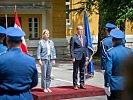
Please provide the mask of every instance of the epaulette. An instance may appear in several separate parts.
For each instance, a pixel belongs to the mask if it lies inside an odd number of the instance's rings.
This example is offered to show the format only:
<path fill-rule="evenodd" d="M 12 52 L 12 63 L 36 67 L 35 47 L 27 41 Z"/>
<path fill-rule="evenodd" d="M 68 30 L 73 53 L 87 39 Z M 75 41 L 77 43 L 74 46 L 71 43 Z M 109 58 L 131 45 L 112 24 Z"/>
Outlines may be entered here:
<path fill-rule="evenodd" d="M 110 36 L 111 35 L 107 36 L 103 39 L 101 40 L 103 41 L 110 37 Z"/>
<path fill-rule="evenodd" d="M 28 56 L 33 57 L 33 55 L 25 53 L 23 54 L 26 54 Z"/>
<path fill-rule="evenodd" d="M 107 52 L 113 49 L 113 47 L 112 47 L 108 49 Z"/>
<path fill-rule="evenodd" d="M 104 37 L 106 38 L 102 39 L 103 42 L 107 37 Z"/>

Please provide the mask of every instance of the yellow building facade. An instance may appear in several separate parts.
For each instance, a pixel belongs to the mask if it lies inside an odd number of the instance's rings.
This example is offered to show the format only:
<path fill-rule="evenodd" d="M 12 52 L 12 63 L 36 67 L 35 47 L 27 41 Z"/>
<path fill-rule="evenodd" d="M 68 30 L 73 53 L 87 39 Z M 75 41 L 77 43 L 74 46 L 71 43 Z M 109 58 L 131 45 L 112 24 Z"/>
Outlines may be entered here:
<path fill-rule="evenodd" d="M 35 55 L 36 54 L 36 50 L 38 43 L 39 39 L 41 39 L 42 35 L 42 30 L 46 28 L 50 30 L 50 34 L 51 38 L 54 42 L 56 47 L 56 51 L 60 58 L 62 54 L 63 56 L 69 52 L 69 47 L 68 49 L 69 44 L 69 40 L 72 35 L 76 33 L 76 26 L 79 24 L 83 25 L 83 13 L 80 15 L 76 15 L 76 14 L 72 12 L 70 15 L 66 16 L 66 11 L 67 7 L 72 8 L 70 9 L 76 8 L 79 6 L 77 5 L 72 5 L 79 1 L 80 0 L 0 0 L 0 25 L 5 27 L 14 26 L 14 12 L 15 6 L 16 4 L 16 9 L 18 14 L 21 25 L 23 30 L 25 31 L 26 35 L 25 37 L 27 45 L 31 55 Z M 95 14 L 88 16 L 91 34 L 92 34 L 93 43 L 96 44 L 97 42 L 98 30 L 98 26 L 99 16 Z M 125 32 L 131 43 L 133 39 L 133 29 L 132 31 L 130 22 L 126 22 L 126 30 Z M 68 16 L 69 18 L 69 19 L 67 18 Z"/>
<path fill-rule="evenodd" d="M 76 26 L 80 24 L 83 25 L 84 22 L 82 21 L 84 20 L 83 17 L 83 11 L 80 15 L 73 12 L 71 13 L 70 14 L 70 19 L 72 26 L 72 28 L 67 27 L 69 28 L 67 28 L 68 30 L 67 29 L 68 33 L 67 34 L 68 36 L 74 34 L 76 31 Z M 98 15 L 94 14 L 90 16 L 89 15 L 88 13 L 88 19 L 91 31 L 92 36 L 93 35 L 97 35 L 98 33 L 98 25 L 99 15 L 97 14 Z M 79 5 L 73 5 L 79 1 L 81 0 L 70 0 L 70 7 L 71 9 L 75 9 L 79 7 L 81 6 Z"/>
<path fill-rule="evenodd" d="M 92 38 L 92 39 L 94 50 L 97 50 L 98 34 L 99 22 L 99 15 L 97 14 L 92 14 L 90 17 L 88 13 L 88 18 L 90 29 L 91 34 Z M 72 12 L 71 14 L 70 12 L 70 20 L 69 18 L 70 22 L 70 25 L 66 26 L 66 34 L 69 38 L 70 37 L 74 34 L 76 33 L 76 27 L 78 24 L 83 25 L 84 21 L 83 23 L 83 12 L 79 15 Z M 126 42 L 127 42 L 126 44 L 127 46 L 132 48 L 133 50 L 133 30 L 132 26 L 133 28 L 133 23 L 132 23 L 128 21 L 126 21 L 125 26 Z M 70 0 L 70 9 L 75 9 L 79 7 L 81 6 L 74 3 L 77 3 L 78 1 L 82 1 L 80 0 Z"/>
<path fill-rule="evenodd" d="M 66 38 L 66 16 L 65 1 L 63 0 L 23 0 L 1 0 L 0 3 L 0 25 L 6 27 L 14 26 L 14 14 L 15 4 L 18 15 L 22 28 L 25 32 L 26 33 L 25 40 L 31 55 L 36 55 L 36 50 L 38 43 L 42 36 L 42 30 L 46 28 L 50 30 L 50 36 L 53 41 L 54 41 L 56 48 L 57 54 L 61 55 L 65 53 L 66 51 L 67 53 L 66 48 L 68 44 Z"/>
<path fill-rule="evenodd" d="M 76 30 L 76 25 L 80 24 L 83 25 L 83 13 L 82 13 L 79 15 L 76 14 L 72 12 L 70 15 L 70 18 L 71 22 L 70 23 L 72 24 L 71 27 L 67 27 L 67 36 L 69 36 L 73 35 L 76 31 L 75 28 Z M 94 14 L 90 16 L 89 15 L 88 13 L 88 19 L 90 27 L 91 35 L 97 36 L 98 34 L 99 15 L 98 14 Z M 126 35 L 133 35 L 133 29 L 131 28 L 133 25 L 133 23 L 132 23 L 128 21 L 126 21 L 125 30 Z M 80 0 L 70 0 L 70 7 L 71 9 L 75 9 L 79 7 L 79 5 L 73 5 L 79 1 L 82 1 Z"/>

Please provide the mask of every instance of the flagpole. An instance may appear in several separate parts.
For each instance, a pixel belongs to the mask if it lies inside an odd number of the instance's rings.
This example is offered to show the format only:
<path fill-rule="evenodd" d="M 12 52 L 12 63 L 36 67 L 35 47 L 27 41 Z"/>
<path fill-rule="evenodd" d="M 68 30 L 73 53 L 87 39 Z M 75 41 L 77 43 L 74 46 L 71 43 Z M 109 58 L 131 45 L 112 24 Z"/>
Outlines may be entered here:
<path fill-rule="evenodd" d="M 86 77 L 92 78 L 94 75 L 94 65 L 92 61 L 92 58 L 94 54 L 94 49 L 93 51 L 91 36 L 89 24 L 88 19 L 86 3 L 85 1 L 84 8 L 84 27 L 85 35 L 87 38 L 88 51 L 89 55 L 89 59 L 86 63 L 86 67 L 85 65 L 86 70 L 84 71 L 86 71 L 85 74 L 86 79 L 88 78 Z"/>
<path fill-rule="evenodd" d="M 84 5 L 84 11 L 86 11 L 86 2 Z"/>
<path fill-rule="evenodd" d="M 16 10 L 16 4 L 15 6 L 15 12 Z"/>
<path fill-rule="evenodd" d="M 19 28 L 21 30 L 22 30 L 21 26 L 18 15 L 17 16 L 16 6 L 15 4 L 14 14 L 15 20 L 14 27 Z M 26 44 L 24 36 L 22 38 L 22 42 L 20 47 L 23 52 L 27 54 L 28 54 L 28 50 Z"/>
<path fill-rule="evenodd" d="M 8 27 L 7 22 L 7 14 L 5 14 L 6 24 L 6 29 Z"/>

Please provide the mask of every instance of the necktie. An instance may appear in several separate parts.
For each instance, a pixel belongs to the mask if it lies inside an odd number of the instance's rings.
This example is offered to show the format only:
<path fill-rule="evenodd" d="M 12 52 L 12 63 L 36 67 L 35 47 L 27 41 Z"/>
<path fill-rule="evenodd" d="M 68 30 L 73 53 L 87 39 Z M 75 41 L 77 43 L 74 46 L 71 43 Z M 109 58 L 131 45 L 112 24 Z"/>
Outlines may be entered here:
<path fill-rule="evenodd" d="M 82 45 L 83 47 L 83 39 L 81 35 L 80 34 L 80 38 L 79 38 Z"/>

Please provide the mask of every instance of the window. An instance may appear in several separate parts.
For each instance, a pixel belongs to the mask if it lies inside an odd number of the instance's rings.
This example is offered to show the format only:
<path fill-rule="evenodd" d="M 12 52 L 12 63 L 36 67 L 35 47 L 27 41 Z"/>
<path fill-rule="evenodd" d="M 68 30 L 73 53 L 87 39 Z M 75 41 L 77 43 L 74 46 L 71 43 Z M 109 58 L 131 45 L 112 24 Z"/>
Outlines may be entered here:
<path fill-rule="evenodd" d="M 7 17 L 7 21 L 6 23 L 6 18 L 4 17 L 0 17 L 0 26 L 2 26 L 6 28 L 6 26 L 9 27 L 14 27 L 14 17 Z M 21 23 L 21 18 L 19 17 L 20 25 Z"/>
<path fill-rule="evenodd" d="M 70 25 L 70 17 L 69 12 L 68 12 L 70 8 L 70 4 L 69 0 L 66 0 L 66 26 Z"/>
<path fill-rule="evenodd" d="M 6 18 L 4 17 L 0 17 L 0 26 L 2 26 L 6 28 L 7 27 L 14 27 L 14 17 L 7 17 L 7 21 L 6 23 Z M 6 38 L 5 37 L 3 43 L 6 47 L 7 46 L 6 42 Z M 19 17 L 20 25 L 21 23 L 21 18 Z"/>
<path fill-rule="evenodd" d="M 28 23 L 29 21 L 29 39 L 38 39 L 39 37 L 39 19 L 37 18 L 32 17 L 31 19 L 30 17 Z"/>

